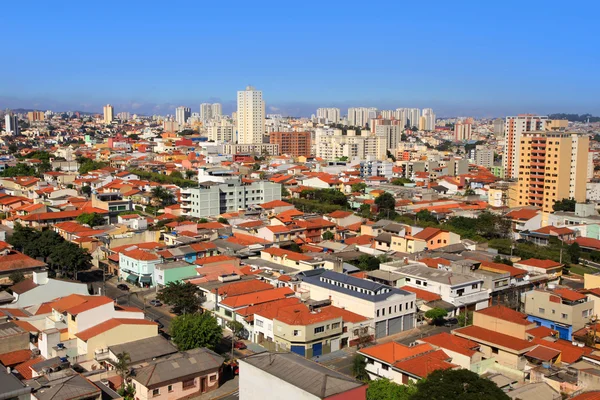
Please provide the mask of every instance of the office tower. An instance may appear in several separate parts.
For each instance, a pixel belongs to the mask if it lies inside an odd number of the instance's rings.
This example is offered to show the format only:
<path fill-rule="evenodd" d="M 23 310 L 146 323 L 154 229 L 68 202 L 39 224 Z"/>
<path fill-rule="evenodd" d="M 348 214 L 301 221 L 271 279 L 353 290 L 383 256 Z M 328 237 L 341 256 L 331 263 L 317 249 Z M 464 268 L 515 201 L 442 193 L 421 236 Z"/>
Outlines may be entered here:
<path fill-rule="evenodd" d="M 454 134 L 454 138 L 456 142 L 462 142 L 460 141 L 470 140 L 471 136 L 471 129 L 472 125 L 468 123 L 461 122 L 457 122 L 456 124 L 455 122 Z"/>
<path fill-rule="evenodd" d="M 202 103 L 200 106 L 200 119 L 203 121 L 207 121 L 212 119 L 212 105 L 209 103 Z"/>
<path fill-rule="evenodd" d="M 176 108 L 176 117 L 175 119 L 177 123 L 181 126 L 185 125 L 188 119 L 191 115 L 191 109 L 188 107 L 181 106 Z"/>
<path fill-rule="evenodd" d="M 40 111 L 31 111 L 27 113 L 28 119 L 30 122 L 43 121 L 45 118 L 44 112 Z"/>
<path fill-rule="evenodd" d="M 423 127 L 424 126 L 422 130 L 429 131 L 434 131 L 435 129 L 435 125 L 436 117 L 432 109 L 430 108 L 424 108 L 422 112 L 422 118 L 425 119 Z"/>
<path fill-rule="evenodd" d="M 311 149 L 311 132 L 272 132 L 270 135 L 270 143 L 279 145 L 280 154 L 283 154 L 297 157 L 301 156 L 310 157 Z"/>
<path fill-rule="evenodd" d="M 340 109 L 338 108 L 319 108 L 316 115 L 319 120 L 324 120 L 325 123 L 338 123 L 340 119 Z"/>
<path fill-rule="evenodd" d="M 499 118 L 493 121 L 493 131 L 494 135 L 498 138 L 500 138 L 504 136 L 505 122 L 503 119 Z"/>
<path fill-rule="evenodd" d="M 114 108 L 112 105 L 108 104 L 103 108 L 104 118 L 104 123 L 109 124 L 113 122 L 114 118 Z"/>
<path fill-rule="evenodd" d="M 218 118 L 222 116 L 222 105 L 219 103 L 213 103 L 211 106 L 211 117 L 214 119 Z"/>
<path fill-rule="evenodd" d="M 506 117 L 505 124 L 504 150 L 503 159 L 503 165 L 505 172 L 505 177 L 509 179 L 514 179 L 518 177 L 519 169 L 519 165 L 521 157 L 520 145 L 519 145 L 523 133 L 535 131 L 542 131 L 546 129 L 546 121 L 549 119 L 545 116 L 537 116 L 530 114 L 523 114 L 516 116 L 512 116 Z"/>
<path fill-rule="evenodd" d="M 262 91 L 256 90 L 253 86 L 248 86 L 242 91 L 238 91 L 237 108 L 237 120 L 238 144 L 261 144 L 263 140 L 263 135 L 265 131 L 265 104 L 262 97 Z"/>
<path fill-rule="evenodd" d="M 18 135 L 19 135 L 20 131 L 18 119 L 18 116 L 14 115 L 10 112 L 6 114 L 5 119 L 5 130 L 7 134 Z"/>
<path fill-rule="evenodd" d="M 370 120 L 377 117 L 377 109 L 372 107 L 369 108 L 365 107 L 359 107 L 355 108 L 348 108 L 348 125 L 356 127 L 363 127 L 367 125 Z"/>
<path fill-rule="evenodd" d="M 552 206 L 557 201 L 568 198 L 572 198 L 579 202 L 585 202 L 586 195 L 587 172 L 589 145 L 589 137 L 567 132 L 535 131 L 531 132 L 521 132 L 518 146 L 528 149 L 520 153 L 516 199 L 519 206 L 531 205 L 541 207 L 543 212 L 553 212 Z"/>

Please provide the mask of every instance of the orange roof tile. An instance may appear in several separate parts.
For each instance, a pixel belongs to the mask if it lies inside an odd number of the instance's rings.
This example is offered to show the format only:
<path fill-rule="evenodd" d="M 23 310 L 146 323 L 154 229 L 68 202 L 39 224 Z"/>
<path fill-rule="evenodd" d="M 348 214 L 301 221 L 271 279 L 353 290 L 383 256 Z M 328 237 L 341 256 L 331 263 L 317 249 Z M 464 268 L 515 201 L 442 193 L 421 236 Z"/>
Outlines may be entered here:
<path fill-rule="evenodd" d="M 290 288 L 284 287 L 282 288 L 278 288 L 237 296 L 228 297 L 220 302 L 221 304 L 232 308 L 236 308 L 258 304 L 284 298 L 294 294 L 294 293 Z"/>
<path fill-rule="evenodd" d="M 26 269 L 38 268 L 46 266 L 44 262 L 34 259 L 22 253 L 13 250 L 8 254 L 0 257 L 0 271 L 4 272 L 9 271 L 14 271 Z"/>
<path fill-rule="evenodd" d="M 250 293 L 260 292 L 261 291 L 274 289 L 272 285 L 266 282 L 261 281 L 256 279 L 257 280 L 250 280 L 238 282 L 234 282 L 220 287 L 218 288 L 218 292 L 219 296 L 238 296 Z M 210 292 L 217 293 L 217 289 L 214 289 Z"/>
<path fill-rule="evenodd" d="M 480 310 L 476 311 L 476 313 L 496 318 L 507 321 L 524 326 L 533 324 L 532 322 L 527 320 L 527 315 L 504 306 L 500 305 L 496 305 Z"/>
<path fill-rule="evenodd" d="M 14 368 L 25 380 L 32 379 L 33 372 L 31 368 L 31 366 L 32 366 L 41 362 L 44 361 L 44 358 L 40 356 L 33 358 L 26 361 L 18 365 Z"/>
<path fill-rule="evenodd" d="M 580 293 L 568 288 L 558 288 L 553 290 L 553 294 L 554 293 L 558 295 L 562 298 L 569 301 L 577 301 L 585 299 L 586 297 L 584 294 Z"/>
<path fill-rule="evenodd" d="M 522 260 L 517 262 L 517 264 L 521 264 L 538 268 L 546 269 L 550 269 L 562 266 L 563 265 L 559 263 L 552 260 L 547 259 L 543 260 L 541 259 L 529 258 L 531 259 Z"/>
<path fill-rule="evenodd" d="M 422 338 L 421 340 L 434 346 L 452 351 L 471 357 L 476 353 L 480 346 L 478 343 L 446 332 L 443 332 L 438 334 Z"/>
<path fill-rule="evenodd" d="M 289 250 L 285 250 L 280 248 L 274 247 L 270 247 L 270 248 L 260 251 L 268 254 L 272 256 L 284 257 L 291 260 L 298 261 L 307 261 L 312 259 L 312 257 L 299 253 Z"/>
<path fill-rule="evenodd" d="M 439 300 L 442 298 L 440 296 L 436 294 L 423 289 L 411 287 L 409 286 L 404 286 L 400 289 L 416 294 L 417 299 L 423 300 L 427 302 Z"/>
<path fill-rule="evenodd" d="M 536 345 L 531 342 L 511 336 L 473 325 L 461 328 L 455 329 L 452 333 L 459 336 L 468 338 L 480 343 L 487 343 L 510 350 L 514 351 L 518 353 L 522 353 L 530 349 Z"/>
<path fill-rule="evenodd" d="M 159 326 L 155 322 L 144 319 L 116 318 L 114 318 L 103 322 L 93 327 L 75 334 L 80 340 L 86 341 L 98 335 L 122 325 L 150 325 Z"/>
<path fill-rule="evenodd" d="M 18 350 L 0 354 L 0 363 L 6 367 L 14 367 L 15 365 L 23 363 L 31 359 L 32 355 L 32 351 L 28 349 Z"/>
<path fill-rule="evenodd" d="M 215 255 L 217 256 L 201 257 L 196 259 L 194 263 L 194 264 L 199 265 L 204 265 L 228 261 L 232 261 L 237 260 L 237 258 L 225 255 Z"/>
<path fill-rule="evenodd" d="M 449 361 L 452 359 L 442 350 L 438 350 L 433 352 L 432 352 L 416 356 L 416 357 L 400 361 L 395 363 L 394 367 L 411 375 L 421 378 L 425 378 L 431 373 L 437 370 L 444 370 L 458 368 L 458 365 L 453 364 Z"/>

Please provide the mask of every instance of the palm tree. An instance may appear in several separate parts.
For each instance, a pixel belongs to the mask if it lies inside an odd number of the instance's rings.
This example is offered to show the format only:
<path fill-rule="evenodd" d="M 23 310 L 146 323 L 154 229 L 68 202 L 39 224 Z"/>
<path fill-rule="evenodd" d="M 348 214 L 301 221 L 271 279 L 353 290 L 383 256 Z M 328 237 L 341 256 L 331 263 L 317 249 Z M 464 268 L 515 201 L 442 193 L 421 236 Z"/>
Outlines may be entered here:
<path fill-rule="evenodd" d="M 154 207 L 160 206 L 164 206 L 172 204 L 175 202 L 175 196 L 170 191 L 166 189 L 162 186 L 156 186 L 151 190 L 152 198 L 152 203 Z"/>
<path fill-rule="evenodd" d="M 122 382 L 121 389 L 125 388 L 125 380 L 129 373 L 129 362 L 131 361 L 130 356 L 127 352 L 122 352 L 117 355 L 117 361 L 115 365 L 116 372 L 122 377 Z"/>

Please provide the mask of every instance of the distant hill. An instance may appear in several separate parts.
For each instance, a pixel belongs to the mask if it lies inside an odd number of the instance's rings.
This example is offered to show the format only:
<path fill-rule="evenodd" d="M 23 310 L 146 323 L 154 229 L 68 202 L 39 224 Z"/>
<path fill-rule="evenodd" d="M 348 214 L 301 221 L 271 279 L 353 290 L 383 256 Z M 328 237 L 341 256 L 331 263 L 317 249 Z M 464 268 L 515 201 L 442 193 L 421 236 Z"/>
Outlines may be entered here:
<path fill-rule="evenodd" d="M 583 115 L 576 114 L 558 113 L 548 115 L 549 119 L 554 119 L 567 120 L 571 122 L 587 122 L 589 117 L 589 122 L 600 122 L 600 117 L 593 116 L 590 114 L 581 114 Z"/>

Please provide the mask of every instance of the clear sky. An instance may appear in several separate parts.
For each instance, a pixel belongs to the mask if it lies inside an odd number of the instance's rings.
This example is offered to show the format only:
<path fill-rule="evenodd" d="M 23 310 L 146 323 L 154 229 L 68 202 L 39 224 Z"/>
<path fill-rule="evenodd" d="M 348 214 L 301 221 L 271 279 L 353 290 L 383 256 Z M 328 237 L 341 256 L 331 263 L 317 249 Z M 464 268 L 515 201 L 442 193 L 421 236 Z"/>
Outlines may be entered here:
<path fill-rule="evenodd" d="M 117 111 L 172 113 L 177 105 L 185 105 L 198 112 L 200 102 L 221 101 L 226 112 L 232 111 L 237 91 L 250 84 L 262 90 L 269 112 L 309 116 L 318 106 L 374 106 L 382 109 L 402 107 L 433 107 L 440 116 L 495 116 L 526 112 L 589 112 L 600 116 L 600 35 L 598 23 L 600 2 L 516 1 L 361 1 L 145 1 L 44 1 L 3 1 L 0 29 L 4 42 L 0 72 L 0 107 L 100 111 L 102 104 L 112 103 Z"/>

